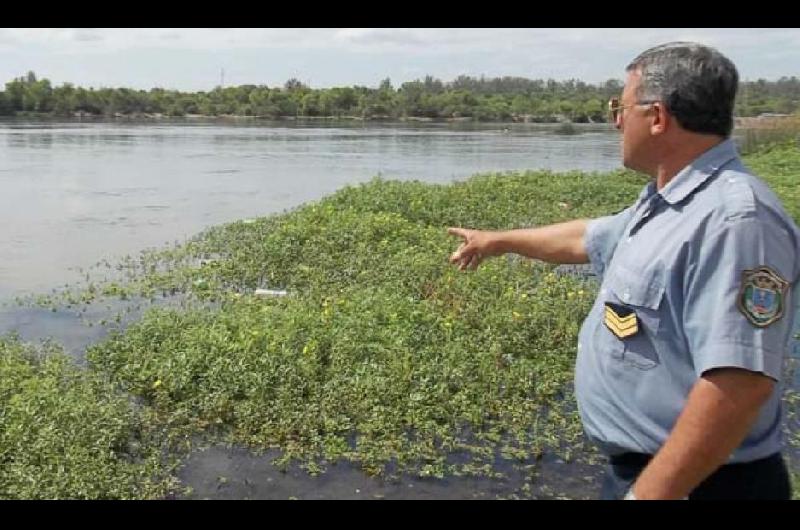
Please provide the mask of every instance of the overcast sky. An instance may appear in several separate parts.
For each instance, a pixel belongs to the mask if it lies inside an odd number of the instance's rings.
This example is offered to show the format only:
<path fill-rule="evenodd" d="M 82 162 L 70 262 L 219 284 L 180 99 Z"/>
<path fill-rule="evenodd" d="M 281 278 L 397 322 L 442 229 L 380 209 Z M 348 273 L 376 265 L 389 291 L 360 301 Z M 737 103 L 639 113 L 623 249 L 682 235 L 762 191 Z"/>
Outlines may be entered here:
<path fill-rule="evenodd" d="M 188 91 L 209 90 L 220 84 L 223 68 L 225 86 L 245 84 L 281 85 L 292 76 L 316 88 L 359 85 L 375 87 L 388 76 L 396 87 L 403 82 L 431 75 L 447 82 L 461 75 L 496 77 L 507 76 L 561 80 L 575 78 L 591 83 L 624 78 L 624 66 L 640 52 L 653 45 L 675 40 L 691 40 L 714 46 L 736 63 L 742 79 L 777 79 L 782 76 L 800 75 L 800 29 L 585 28 L 469 29 L 394 28 L 240 29 L 163 28 L 129 29 L 68 28 L 48 29 L 0 29 L 0 85 L 31 70 L 59 85 L 65 81 L 85 87 L 125 87 L 144 89 L 159 87 Z"/>

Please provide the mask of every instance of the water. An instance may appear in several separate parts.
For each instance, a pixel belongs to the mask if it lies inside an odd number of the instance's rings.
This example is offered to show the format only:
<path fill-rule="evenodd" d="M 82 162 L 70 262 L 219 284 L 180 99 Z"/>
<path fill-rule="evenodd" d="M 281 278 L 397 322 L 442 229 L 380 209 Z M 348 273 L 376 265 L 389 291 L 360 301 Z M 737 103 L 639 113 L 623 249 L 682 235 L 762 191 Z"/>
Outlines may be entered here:
<path fill-rule="evenodd" d="M 0 302 L 22 294 L 45 292 L 80 278 L 73 269 L 90 267 L 102 259 L 113 259 L 151 247 L 159 247 L 188 238 L 211 225 L 278 212 L 322 197 L 346 185 L 367 181 L 377 175 L 392 179 L 445 183 L 481 172 L 540 168 L 554 170 L 609 170 L 619 167 L 619 135 L 606 125 L 580 127 L 581 134 L 567 136 L 554 134 L 554 126 L 521 125 L 432 124 L 414 125 L 340 125 L 222 126 L 208 123 L 190 124 L 73 123 L 0 121 Z"/>
<path fill-rule="evenodd" d="M 275 450 L 269 450 L 264 455 L 254 453 L 242 447 L 217 445 L 194 451 L 177 474 L 183 483 L 192 485 L 193 490 L 186 498 L 193 499 L 328 500 L 332 499 L 355 500 L 385 500 L 438 499 L 457 500 L 522 498 L 529 499 L 594 499 L 599 491 L 603 467 L 579 462 L 566 463 L 550 454 L 540 461 L 528 461 L 519 469 L 505 461 L 496 466 L 506 475 L 502 478 L 468 477 L 422 478 L 405 474 L 390 480 L 368 476 L 354 463 L 342 462 L 329 465 L 325 473 L 315 477 L 309 477 L 308 473 L 294 463 L 283 472 L 270 462 L 281 454 Z"/>
<path fill-rule="evenodd" d="M 605 171 L 620 168 L 619 134 L 608 126 L 578 126 L 580 135 L 556 135 L 553 126 L 512 124 L 492 125 L 464 124 L 383 125 L 339 124 L 335 126 L 290 124 L 227 126 L 209 123 L 185 124 L 77 123 L 0 121 L 0 305 L 22 294 L 43 293 L 80 279 L 77 268 L 87 268 L 103 259 L 110 260 L 185 239 L 212 225 L 279 212 L 324 196 L 348 184 L 362 183 L 377 175 L 390 179 L 448 183 L 481 172 L 531 169 Z M 510 479 L 498 481 L 478 478 L 417 479 L 406 477 L 393 484 L 368 478 L 351 464 L 340 464 L 321 477 L 311 478 L 296 469 L 281 474 L 269 462 L 277 453 L 260 456 L 243 449 L 218 446 L 193 452 L 178 476 L 195 491 L 192 498 L 489 498 L 514 496 L 525 482 L 533 482 L 533 497 L 552 498 L 567 492 L 573 498 L 592 498 L 596 493 L 602 468 L 544 460 L 536 466 L 537 479 L 510 470 Z M 101 326 L 87 327 L 83 321 L 100 318 L 102 313 L 81 315 L 38 308 L 0 307 L 0 334 L 15 328 L 25 341 L 52 336 L 80 363 L 87 344 L 102 339 L 109 330 Z"/>
<path fill-rule="evenodd" d="M 111 261 L 147 248 L 180 242 L 213 225 L 282 211 L 325 196 L 348 184 L 364 182 L 377 175 L 390 179 L 448 183 L 480 172 L 530 169 L 607 171 L 619 167 L 619 136 L 607 126 L 581 127 L 581 134 L 566 136 L 554 134 L 554 126 L 504 125 L 326 125 L 225 126 L 209 123 L 185 124 L 77 123 L 0 121 L 0 320 L 0 333 L 14 329 L 27 342 L 49 337 L 59 342 L 76 362 L 84 364 L 86 346 L 107 336 L 108 327 L 85 324 L 103 317 L 104 308 L 92 308 L 88 314 L 4 305 L 19 295 L 44 293 L 80 279 L 78 268 L 88 268 L 103 259 Z M 369 478 L 351 464 L 342 463 L 316 479 L 297 469 L 282 474 L 270 464 L 271 456 L 256 456 L 245 449 L 216 447 L 190 455 L 179 477 L 195 490 L 194 498 L 488 498 L 517 491 L 527 478 L 517 473 L 508 481 L 473 479 L 420 480 L 408 477 L 394 485 Z M 581 485 L 562 486 L 581 496 L 588 496 Z M 543 474 L 559 477 L 558 465 Z"/>

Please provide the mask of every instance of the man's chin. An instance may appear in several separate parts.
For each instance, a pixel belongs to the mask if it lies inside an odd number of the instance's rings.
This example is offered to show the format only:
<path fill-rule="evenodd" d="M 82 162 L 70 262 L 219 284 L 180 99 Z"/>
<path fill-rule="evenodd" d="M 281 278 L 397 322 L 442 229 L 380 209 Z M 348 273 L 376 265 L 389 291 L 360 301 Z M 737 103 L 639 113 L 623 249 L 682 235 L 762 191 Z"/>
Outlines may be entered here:
<path fill-rule="evenodd" d="M 622 163 L 625 168 L 633 171 L 643 173 L 647 173 L 643 167 L 628 159 L 623 158 Z"/>

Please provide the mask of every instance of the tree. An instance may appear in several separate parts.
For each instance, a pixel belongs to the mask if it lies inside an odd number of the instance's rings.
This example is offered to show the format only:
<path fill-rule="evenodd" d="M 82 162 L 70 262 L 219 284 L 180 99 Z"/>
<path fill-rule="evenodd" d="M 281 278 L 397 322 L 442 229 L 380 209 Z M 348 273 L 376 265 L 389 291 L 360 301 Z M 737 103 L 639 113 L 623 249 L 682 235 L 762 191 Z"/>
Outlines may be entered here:
<path fill-rule="evenodd" d="M 308 90 L 308 87 L 296 78 L 288 79 L 284 85 L 284 89 L 289 92 L 297 91 Z"/>
<path fill-rule="evenodd" d="M 300 106 L 300 114 L 304 116 L 319 116 L 320 114 L 319 92 L 317 91 L 306 93 L 302 98 Z"/>
<path fill-rule="evenodd" d="M 36 81 L 34 73 L 29 71 L 26 90 L 23 96 L 23 110 L 39 112 L 49 112 L 52 108 L 52 88 L 49 80 L 45 79 Z"/>
<path fill-rule="evenodd" d="M 529 114 L 531 107 L 529 98 L 522 95 L 516 95 L 512 100 L 510 107 L 511 112 L 516 115 L 522 115 Z"/>
<path fill-rule="evenodd" d="M 601 122 L 606 120 L 606 109 L 603 102 L 596 98 L 592 98 L 583 103 L 582 108 L 582 114 L 589 120 L 593 122 Z"/>
<path fill-rule="evenodd" d="M 604 93 L 607 98 L 616 97 L 620 96 L 624 87 L 622 83 L 618 80 L 614 79 L 610 79 L 605 82 L 602 88 Z"/>
<path fill-rule="evenodd" d="M 436 79 L 429 75 L 427 75 L 424 80 L 423 84 L 423 88 L 425 92 L 436 94 L 442 93 L 444 90 L 444 85 L 440 80 Z"/>
<path fill-rule="evenodd" d="M 5 92 L 0 92 L 0 115 L 9 115 L 13 114 L 13 111 L 6 95 Z"/>
<path fill-rule="evenodd" d="M 401 114 L 405 116 L 419 116 L 422 112 L 422 95 L 424 91 L 424 85 L 418 80 L 416 81 L 403 83 L 399 90 L 399 109 Z"/>
<path fill-rule="evenodd" d="M 38 78 L 33 71 L 6 83 L 0 102 L 0 113 L 9 114 L 24 111 L 69 115 L 77 111 L 95 114 L 165 113 L 170 115 L 201 114 L 212 116 L 223 114 L 277 116 L 331 116 L 354 115 L 368 116 L 469 117 L 476 119 L 506 120 L 514 116 L 532 116 L 533 121 L 551 121 L 560 115 L 576 121 L 604 121 L 606 117 L 606 100 L 620 95 L 624 84 L 614 78 L 594 86 L 575 79 L 563 81 L 521 78 L 508 76 L 495 78 L 460 76 L 447 84 L 429 75 L 422 79 L 404 83 L 396 90 L 389 78 L 382 79 L 377 88 L 357 86 L 313 90 L 295 78 L 290 79 L 280 88 L 251 85 L 218 87 L 209 92 L 190 93 L 154 88 L 148 91 L 125 88 L 86 89 L 66 83 L 54 89 L 47 78 Z M 763 79 L 741 82 L 735 108 L 736 115 L 749 116 L 767 112 L 790 113 L 800 108 L 800 78 L 785 76 L 774 82 Z"/>
<path fill-rule="evenodd" d="M 386 77 L 388 78 L 383 79 L 380 84 L 378 90 L 382 93 L 394 93 L 394 89 L 391 82 L 390 78 Z"/>
<path fill-rule="evenodd" d="M 25 93 L 25 84 L 23 78 L 18 78 L 6 83 L 5 87 L 6 87 L 5 93 L 7 102 L 11 109 L 14 111 L 22 110 L 23 106 L 23 97 Z"/>
<path fill-rule="evenodd" d="M 53 90 L 53 112 L 58 115 L 65 116 L 72 114 L 74 111 L 77 103 L 76 96 L 76 92 L 72 84 L 68 83 L 64 83 L 61 87 L 58 87 Z"/>
<path fill-rule="evenodd" d="M 249 97 L 249 101 L 253 114 L 257 116 L 266 116 L 273 117 L 277 111 L 270 102 L 270 92 L 269 88 L 265 86 L 262 86 L 250 92 Z"/>

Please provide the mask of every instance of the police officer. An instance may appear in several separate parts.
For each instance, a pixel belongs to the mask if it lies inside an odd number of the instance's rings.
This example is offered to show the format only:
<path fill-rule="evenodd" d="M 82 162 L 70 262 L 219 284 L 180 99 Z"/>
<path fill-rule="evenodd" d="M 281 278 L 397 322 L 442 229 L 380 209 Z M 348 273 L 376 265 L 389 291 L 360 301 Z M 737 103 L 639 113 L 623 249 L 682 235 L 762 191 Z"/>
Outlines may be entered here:
<path fill-rule="evenodd" d="M 580 331 L 575 376 L 576 397 L 585 432 L 610 458 L 600 497 L 608 499 L 788 499 L 792 495 L 787 470 L 781 454 L 782 368 L 792 329 L 793 314 L 792 291 L 800 275 L 800 231 L 765 184 L 744 167 L 730 138 L 738 74 L 732 62 L 714 49 L 695 43 L 675 42 L 648 49 L 630 63 L 622 96 L 610 102 L 611 117 L 622 134 L 623 165 L 653 177 L 632 206 L 615 215 L 589 220 L 579 220 L 538 228 L 497 232 L 452 228 L 448 232 L 464 239 L 449 260 L 461 269 L 476 268 L 484 258 L 511 252 L 554 263 L 591 263 L 601 282 L 599 294 Z"/>

